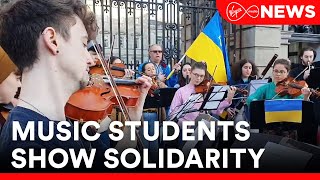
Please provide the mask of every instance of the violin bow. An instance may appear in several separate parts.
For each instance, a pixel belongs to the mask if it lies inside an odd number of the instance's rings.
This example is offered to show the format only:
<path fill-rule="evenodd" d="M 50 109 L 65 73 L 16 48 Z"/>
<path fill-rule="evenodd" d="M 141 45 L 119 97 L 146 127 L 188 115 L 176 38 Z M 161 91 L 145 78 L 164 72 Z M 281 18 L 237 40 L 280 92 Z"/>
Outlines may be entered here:
<path fill-rule="evenodd" d="M 119 104 L 120 109 L 124 116 L 125 121 L 130 120 L 130 118 L 128 114 L 128 110 L 125 105 L 124 101 L 121 96 L 117 88 L 117 86 L 111 74 L 111 72 L 109 66 L 108 66 L 110 62 L 111 55 L 113 51 L 114 44 L 115 38 L 112 39 L 112 44 L 110 50 L 110 55 L 107 62 L 105 62 L 105 59 L 102 53 L 102 50 L 97 47 L 94 44 L 94 47 L 100 59 L 101 63 L 106 75 L 110 82 L 111 87 L 115 94 L 115 96 Z"/>
<path fill-rule="evenodd" d="M 303 73 L 306 71 L 311 69 L 311 66 L 309 60 L 308 62 L 308 66 L 296 76 L 293 80 L 294 81 Z"/>
<path fill-rule="evenodd" d="M 111 71 L 108 65 L 109 65 L 112 52 L 113 52 L 114 42 L 115 38 L 113 38 L 112 41 L 112 45 L 110 51 L 110 55 L 108 59 L 108 62 L 105 62 L 105 59 L 102 53 L 102 50 L 98 48 L 98 50 L 94 45 L 94 47 L 96 51 L 99 56 L 101 63 L 106 75 L 110 82 L 111 87 L 119 104 L 120 109 L 123 114 L 125 121 L 131 121 L 129 114 L 129 112 L 125 104 L 123 99 L 120 94 L 117 88 L 117 86 L 112 76 Z M 140 136 L 137 131 L 135 131 L 135 135 L 137 139 L 137 147 L 140 152 L 142 152 L 144 147 L 141 139 Z"/>

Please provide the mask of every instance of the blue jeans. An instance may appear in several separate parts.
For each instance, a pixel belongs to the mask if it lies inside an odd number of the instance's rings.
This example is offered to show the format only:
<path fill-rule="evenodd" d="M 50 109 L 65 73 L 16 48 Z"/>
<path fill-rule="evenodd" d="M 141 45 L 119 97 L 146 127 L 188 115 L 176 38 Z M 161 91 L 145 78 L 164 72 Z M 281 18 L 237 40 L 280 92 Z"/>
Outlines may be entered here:
<path fill-rule="evenodd" d="M 149 153 L 149 161 L 152 162 L 157 162 L 158 157 L 159 143 L 159 138 L 153 141 L 150 141 L 146 140 L 143 134 L 143 129 L 146 127 L 142 126 L 139 131 L 140 137 L 144 146 L 144 148 L 148 149 Z M 155 132 L 155 127 L 154 125 L 157 120 L 158 122 L 158 114 L 155 112 L 144 112 L 143 115 L 144 122 L 148 122 L 148 134 L 151 136 L 153 136 Z"/>

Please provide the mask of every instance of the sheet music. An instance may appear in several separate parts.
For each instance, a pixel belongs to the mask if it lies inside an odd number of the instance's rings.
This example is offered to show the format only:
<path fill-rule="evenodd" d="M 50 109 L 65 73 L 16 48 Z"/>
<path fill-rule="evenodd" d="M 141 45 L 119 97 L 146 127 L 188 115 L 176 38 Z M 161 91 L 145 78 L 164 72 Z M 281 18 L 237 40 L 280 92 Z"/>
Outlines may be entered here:
<path fill-rule="evenodd" d="M 212 86 L 204 100 L 204 101 L 200 108 L 202 110 L 216 110 L 223 99 L 226 93 L 229 88 L 229 86 Z"/>
<path fill-rule="evenodd" d="M 215 86 L 211 87 L 213 88 L 212 92 L 226 92 L 228 90 L 229 86 Z"/>
<path fill-rule="evenodd" d="M 206 110 L 212 110 L 210 109 L 214 110 L 217 109 L 220 103 L 220 101 L 209 101 L 204 105 L 203 109 Z"/>

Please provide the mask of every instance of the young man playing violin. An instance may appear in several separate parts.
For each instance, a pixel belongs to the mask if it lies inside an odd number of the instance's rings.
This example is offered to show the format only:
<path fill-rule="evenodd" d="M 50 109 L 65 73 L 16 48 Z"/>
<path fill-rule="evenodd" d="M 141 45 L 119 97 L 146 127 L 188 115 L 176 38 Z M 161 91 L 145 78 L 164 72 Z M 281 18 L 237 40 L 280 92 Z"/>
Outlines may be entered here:
<path fill-rule="evenodd" d="M 72 148 L 76 150 L 83 148 L 90 150 L 93 146 L 102 152 L 107 148 L 99 139 L 95 142 L 86 141 L 82 139 L 76 140 L 73 137 L 66 141 L 61 141 L 55 136 L 49 141 L 42 141 L 37 134 L 40 129 L 34 128 L 35 137 L 34 141 L 28 140 L 22 141 L 19 137 L 17 141 L 13 141 L 12 133 L 13 131 L 13 122 L 18 121 L 23 131 L 26 127 L 28 122 L 32 120 L 36 125 L 42 122 L 46 128 L 51 120 L 55 122 L 54 133 L 58 133 L 56 123 L 62 121 L 67 121 L 64 108 L 70 96 L 75 92 L 88 84 L 89 77 L 88 73 L 89 69 L 89 64 L 93 61 L 87 49 L 87 44 L 90 39 L 94 39 L 97 32 L 96 20 L 94 15 L 85 4 L 78 0 L 65 0 L 61 1 L 43 0 L 20 0 L 4 8 L 0 15 L 0 43 L 16 65 L 22 72 L 22 87 L 20 96 L 18 106 L 12 110 L 6 123 L 2 130 L 0 138 L 0 154 L 4 157 L 10 157 L 13 150 L 17 148 L 27 149 L 28 148 L 33 148 L 37 149 L 44 148 L 48 151 L 57 148 L 67 149 Z M 140 120 L 141 118 L 144 101 L 151 84 L 151 79 L 147 77 L 141 77 L 135 81 L 140 84 L 141 94 L 138 104 L 135 108 L 129 109 L 129 115 L 132 120 Z M 100 127 L 107 129 L 110 119 L 108 118 L 104 121 L 105 127 Z M 44 128 L 43 134 L 48 134 L 48 129 Z M 73 133 L 73 127 L 66 127 Z"/>
<path fill-rule="evenodd" d="M 296 80 L 307 80 L 310 75 L 310 71 L 311 69 L 309 67 L 313 62 L 315 59 L 317 54 L 315 50 L 314 49 L 310 47 L 305 47 L 307 48 L 303 48 L 300 52 L 299 55 L 300 61 L 301 59 L 301 64 L 297 65 L 298 66 L 294 68 L 290 71 L 289 76 L 293 78 L 296 78 Z M 302 73 L 301 73 L 306 67 L 308 69 Z"/>

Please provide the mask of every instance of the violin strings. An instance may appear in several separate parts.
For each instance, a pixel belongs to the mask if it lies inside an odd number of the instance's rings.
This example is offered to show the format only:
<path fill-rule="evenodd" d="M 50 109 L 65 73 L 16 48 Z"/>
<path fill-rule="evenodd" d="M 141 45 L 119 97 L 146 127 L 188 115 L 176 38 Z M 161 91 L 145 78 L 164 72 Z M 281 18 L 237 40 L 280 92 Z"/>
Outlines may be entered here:
<path fill-rule="evenodd" d="M 99 50 L 99 48 L 95 46 L 96 43 L 94 43 L 94 46 L 93 46 L 98 55 L 99 58 L 105 73 L 110 82 L 111 87 L 113 90 L 118 103 L 119 103 L 119 107 L 124 116 L 125 121 L 130 120 L 128 115 L 128 111 L 126 108 L 125 104 L 116 87 L 116 84 L 113 79 L 110 71 L 109 70 L 107 62 L 106 63 L 105 58 L 102 53 L 100 48 Z M 108 60 L 110 63 L 110 59 L 112 52 L 114 41 L 114 37 L 112 41 L 112 47 L 111 45 L 109 60 Z"/>

